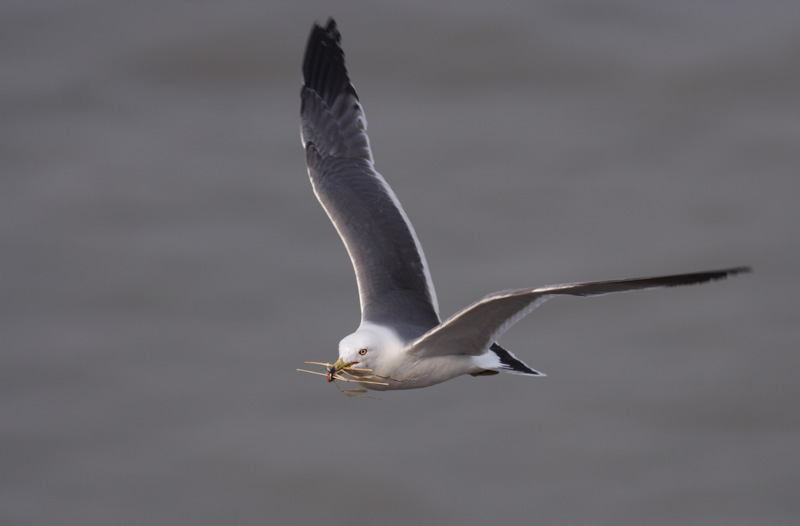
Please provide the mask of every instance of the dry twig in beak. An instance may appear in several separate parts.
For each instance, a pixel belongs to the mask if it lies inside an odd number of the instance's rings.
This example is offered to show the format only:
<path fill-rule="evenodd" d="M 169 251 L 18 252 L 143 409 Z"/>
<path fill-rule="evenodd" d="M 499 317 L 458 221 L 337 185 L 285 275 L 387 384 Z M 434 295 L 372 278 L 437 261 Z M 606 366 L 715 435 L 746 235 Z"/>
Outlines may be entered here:
<path fill-rule="evenodd" d="M 326 377 L 329 383 L 333 382 L 339 390 L 347 396 L 356 397 L 366 397 L 366 389 L 343 389 L 335 383 L 336 379 L 344 382 L 374 385 L 388 386 L 390 381 L 401 381 L 390 377 L 373 374 L 371 369 L 363 368 L 353 368 L 349 366 L 339 369 L 333 364 L 325 362 L 315 362 L 307 361 L 306 364 L 322 366 L 326 368 L 326 372 L 320 372 L 301 369 L 297 369 L 297 371 Z"/>

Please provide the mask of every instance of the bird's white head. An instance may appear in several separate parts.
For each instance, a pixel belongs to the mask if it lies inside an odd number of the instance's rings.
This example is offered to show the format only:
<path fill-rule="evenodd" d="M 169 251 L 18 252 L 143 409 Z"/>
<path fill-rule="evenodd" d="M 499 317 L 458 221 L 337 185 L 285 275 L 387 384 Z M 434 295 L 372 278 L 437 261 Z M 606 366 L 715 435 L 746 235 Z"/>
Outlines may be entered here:
<path fill-rule="evenodd" d="M 361 327 L 355 332 L 342 339 L 339 344 L 339 358 L 337 362 L 358 368 L 364 368 L 371 369 L 370 364 L 375 362 L 376 357 L 380 355 L 382 348 L 382 343 L 381 339 L 377 333 L 369 328 Z"/>
<path fill-rule="evenodd" d="M 377 374 L 387 374 L 381 372 L 385 367 L 390 366 L 393 361 L 401 352 L 403 348 L 403 343 L 391 329 L 368 323 L 362 323 L 358 330 L 342 339 L 339 344 L 339 357 L 335 364 L 329 368 L 329 378 L 334 376 L 338 372 L 346 368 L 361 369 L 368 369 Z"/>

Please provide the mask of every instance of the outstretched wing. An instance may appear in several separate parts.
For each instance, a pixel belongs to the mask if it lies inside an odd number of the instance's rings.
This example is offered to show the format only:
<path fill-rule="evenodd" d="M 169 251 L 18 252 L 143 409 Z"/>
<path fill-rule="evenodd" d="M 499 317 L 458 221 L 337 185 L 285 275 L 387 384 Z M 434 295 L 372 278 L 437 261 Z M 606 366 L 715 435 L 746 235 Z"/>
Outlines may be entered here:
<path fill-rule="evenodd" d="M 698 284 L 749 271 L 748 266 L 729 269 L 665 276 L 554 285 L 531 289 L 512 290 L 493 293 L 457 313 L 413 342 L 406 351 L 426 357 L 459 354 L 481 355 L 508 329 L 544 302 L 558 295 L 593 296 L 653 288 Z"/>
<path fill-rule="evenodd" d="M 408 326 L 417 328 L 414 336 L 440 323 L 436 297 L 424 254 L 412 226 L 395 195 L 384 179 L 375 169 L 366 130 L 367 126 L 363 110 L 346 71 L 339 33 L 334 20 L 330 19 L 324 27 L 315 24 L 309 37 L 303 64 L 304 85 L 301 90 L 301 135 L 306 154 L 307 167 L 315 194 L 343 240 L 352 262 L 357 279 L 363 320 L 389 325 L 407 333 Z"/>

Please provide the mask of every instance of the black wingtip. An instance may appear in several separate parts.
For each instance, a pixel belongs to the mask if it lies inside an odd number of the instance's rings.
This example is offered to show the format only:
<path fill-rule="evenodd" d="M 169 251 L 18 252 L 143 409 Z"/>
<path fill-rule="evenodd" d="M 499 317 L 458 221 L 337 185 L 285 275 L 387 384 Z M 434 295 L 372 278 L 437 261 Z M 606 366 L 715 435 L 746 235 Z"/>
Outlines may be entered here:
<path fill-rule="evenodd" d="M 669 287 L 699 284 L 712 281 L 720 280 L 740 274 L 752 272 L 752 268 L 748 266 L 742 266 L 726 269 L 716 270 L 664 277 L 663 285 Z"/>
<path fill-rule="evenodd" d="M 341 37 L 336 22 L 333 18 L 329 18 L 324 26 L 315 23 L 310 32 L 307 44 L 302 67 L 304 82 L 304 86 L 314 91 L 327 103 L 331 105 L 335 96 L 345 90 L 357 97 L 346 70 L 343 50 L 341 46 Z"/>
<path fill-rule="evenodd" d="M 491 345 L 490 349 L 499 359 L 504 369 L 510 372 L 535 376 L 545 376 L 544 374 L 531 368 L 521 361 L 508 351 L 495 342 Z"/>
<path fill-rule="evenodd" d="M 742 266 L 726 269 L 694 273 L 676 276 L 674 282 L 665 284 L 668 286 L 676 286 L 696 284 L 708 281 L 718 280 L 737 275 L 752 272 L 752 268 L 748 266 Z"/>

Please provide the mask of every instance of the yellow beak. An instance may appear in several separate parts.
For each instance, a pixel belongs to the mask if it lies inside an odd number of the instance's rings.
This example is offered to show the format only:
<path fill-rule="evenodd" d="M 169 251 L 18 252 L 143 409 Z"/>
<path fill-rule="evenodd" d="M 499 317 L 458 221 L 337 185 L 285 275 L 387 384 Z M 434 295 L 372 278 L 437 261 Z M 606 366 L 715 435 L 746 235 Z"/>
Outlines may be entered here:
<path fill-rule="evenodd" d="M 333 365 L 328 368 L 327 379 L 329 383 L 334 380 L 334 376 L 344 369 L 354 365 L 355 362 L 344 362 L 341 356 Z"/>

